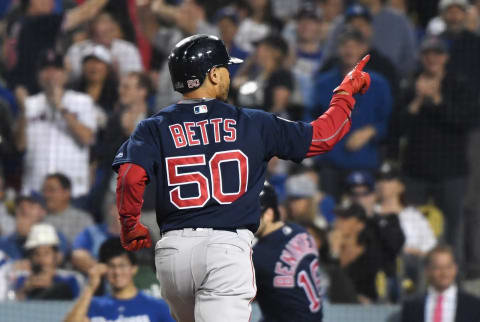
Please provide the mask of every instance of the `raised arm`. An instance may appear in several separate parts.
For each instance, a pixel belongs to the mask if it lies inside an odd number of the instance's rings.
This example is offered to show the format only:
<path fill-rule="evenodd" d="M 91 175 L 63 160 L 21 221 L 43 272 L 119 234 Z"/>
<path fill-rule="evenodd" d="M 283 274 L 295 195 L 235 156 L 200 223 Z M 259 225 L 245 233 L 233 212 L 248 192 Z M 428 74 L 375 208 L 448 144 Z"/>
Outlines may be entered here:
<path fill-rule="evenodd" d="M 101 282 L 101 277 L 106 273 L 107 267 L 103 264 L 95 264 L 89 271 L 89 279 L 88 283 L 85 287 L 81 295 L 71 310 L 67 315 L 64 320 L 66 322 L 87 322 L 91 320 L 87 316 L 89 309 L 90 305 L 96 290 Z"/>
<path fill-rule="evenodd" d="M 335 90 L 328 110 L 318 118 L 311 123 L 313 130 L 313 135 L 311 145 L 307 153 L 307 157 L 312 157 L 330 151 L 335 145 L 339 141 L 347 134 L 351 126 L 351 112 L 355 104 L 355 100 L 352 95 L 359 93 L 364 95 L 370 86 L 370 75 L 362 70 L 369 60 L 371 55 L 367 55 L 347 74 L 341 84 Z"/>
<path fill-rule="evenodd" d="M 93 18 L 106 4 L 109 0 L 88 0 L 82 4 L 67 11 L 64 26 L 64 30 L 70 30 L 74 28 L 88 20 Z"/>

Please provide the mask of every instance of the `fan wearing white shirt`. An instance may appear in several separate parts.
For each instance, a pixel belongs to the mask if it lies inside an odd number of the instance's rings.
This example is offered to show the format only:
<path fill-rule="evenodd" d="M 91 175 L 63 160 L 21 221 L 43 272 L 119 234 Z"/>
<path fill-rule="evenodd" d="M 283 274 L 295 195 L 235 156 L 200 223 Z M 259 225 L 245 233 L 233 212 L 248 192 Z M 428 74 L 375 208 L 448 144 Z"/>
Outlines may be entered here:
<path fill-rule="evenodd" d="M 451 247 L 443 245 L 437 246 L 427 254 L 425 264 L 425 271 L 428 281 L 428 291 L 418 297 L 408 300 L 403 305 L 401 322 L 469 322 L 480 321 L 480 299 L 466 293 L 459 288 L 456 283 L 456 279 L 458 271 L 458 267 Z"/>
<path fill-rule="evenodd" d="M 52 50 L 47 50 L 39 55 L 38 67 L 37 71 L 39 82 L 42 92 L 30 97 L 23 88 L 16 91 L 20 107 L 19 119 L 15 130 L 16 144 L 19 151 L 24 151 L 22 188 L 25 192 L 34 191 L 40 191 L 46 175 L 57 172 L 63 173 L 72 180 L 72 197 L 78 197 L 87 193 L 89 189 L 89 174 L 88 170 L 89 162 L 89 147 L 94 141 L 96 126 L 94 107 L 92 100 L 88 95 L 70 90 L 65 89 L 67 77 L 63 64 L 63 57 Z"/>

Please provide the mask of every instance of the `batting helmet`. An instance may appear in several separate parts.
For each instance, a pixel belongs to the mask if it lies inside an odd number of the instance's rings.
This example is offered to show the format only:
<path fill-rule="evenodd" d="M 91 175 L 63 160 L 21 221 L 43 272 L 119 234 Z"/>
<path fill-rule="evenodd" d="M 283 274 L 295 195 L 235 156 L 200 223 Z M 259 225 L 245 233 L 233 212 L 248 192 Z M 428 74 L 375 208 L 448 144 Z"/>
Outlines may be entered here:
<path fill-rule="evenodd" d="M 184 93 L 191 91 L 201 86 L 207 74 L 213 67 L 226 66 L 232 64 L 243 63 L 241 59 L 230 57 L 224 44 L 218 37 L 206 35 L 194 35 L 181 40 L 172 51 L 168 58 L 168 64 L 171 78 L 174 89 L 179 92 Z"/>
<path fill-rule="evenodd" d="M 262 210 L 267 210 L 265 209 L 271 208 L 276 209 L 278 205 L 278 201 L 277 196 L 275 190 L 269 183 L 265 182 L 263 189 L 260 194 L 260 203 Z"/>

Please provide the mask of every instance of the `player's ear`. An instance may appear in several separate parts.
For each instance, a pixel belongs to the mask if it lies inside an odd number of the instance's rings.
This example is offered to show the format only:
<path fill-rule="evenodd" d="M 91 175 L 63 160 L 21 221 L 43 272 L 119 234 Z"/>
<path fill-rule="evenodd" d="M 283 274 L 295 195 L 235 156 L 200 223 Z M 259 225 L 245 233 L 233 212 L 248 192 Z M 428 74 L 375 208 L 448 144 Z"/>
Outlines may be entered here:
<path fill-rule="evenodd" d="M 215 85 L 219 83 L 220 82 L 220 78 L 221 76 L 218 69 L 215 67 L 213 67 L 208 74 L 209 79 L 211 83 Z"/>

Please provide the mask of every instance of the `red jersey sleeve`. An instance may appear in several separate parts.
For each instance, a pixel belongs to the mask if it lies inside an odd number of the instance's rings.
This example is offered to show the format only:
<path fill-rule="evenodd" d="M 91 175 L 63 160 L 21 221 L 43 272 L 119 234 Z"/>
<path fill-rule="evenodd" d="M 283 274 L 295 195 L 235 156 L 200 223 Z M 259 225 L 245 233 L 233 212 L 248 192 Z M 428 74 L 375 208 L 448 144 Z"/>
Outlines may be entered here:
<path fill-rule="evenodd" d="M 333 149 L 334 145 L 341 140 L 350 129 L 351 125 L 351 112 L 355 104 L 355 99 L 349 95 L 337 94 L 333 96 L 328 110 L 318 118 L 311 122 L 313 130 L 312 142 L 306 156 L 310 157 L 325 153 Z"/>
<path fill-rule="evenodd" d="M 117 206 L 122 224 L 129 221 L 128 219 L 137 219 L 140 215 L 143 202 L 143 195 L 148 179 L 147 173 L 143 168 L 136 164 L 130 163 L 125 163 L 120 165 L 118 172 L 116 194 L 117 200 Z"/>

